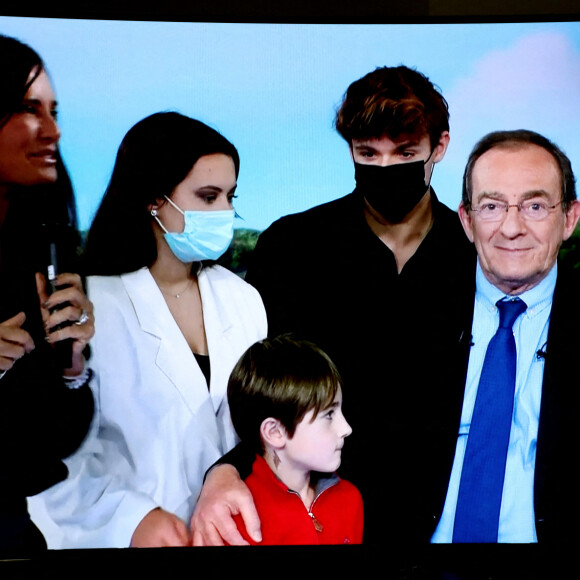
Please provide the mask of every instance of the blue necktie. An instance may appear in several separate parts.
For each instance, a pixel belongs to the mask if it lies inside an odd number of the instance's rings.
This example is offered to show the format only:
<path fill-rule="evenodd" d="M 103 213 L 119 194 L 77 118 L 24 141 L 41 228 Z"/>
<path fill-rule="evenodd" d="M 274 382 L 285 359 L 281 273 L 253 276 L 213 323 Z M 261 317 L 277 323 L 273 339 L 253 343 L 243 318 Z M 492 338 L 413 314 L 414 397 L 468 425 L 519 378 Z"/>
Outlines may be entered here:
<path fill-rule="evenodd" d="M 500 315 L 499 328 L 488 344 L 481 375 L 468 438 L 460 482 L 452 542 L 465 542 L 484 543 L 497 542 L 500 511 L 508 445 L 512 420 L 516 370 L 516 348 L 512 328 L 515 321 L 528 307 L 521 299 L 517 298 L 509 301 L 502 300 L 497 302 Z"/>

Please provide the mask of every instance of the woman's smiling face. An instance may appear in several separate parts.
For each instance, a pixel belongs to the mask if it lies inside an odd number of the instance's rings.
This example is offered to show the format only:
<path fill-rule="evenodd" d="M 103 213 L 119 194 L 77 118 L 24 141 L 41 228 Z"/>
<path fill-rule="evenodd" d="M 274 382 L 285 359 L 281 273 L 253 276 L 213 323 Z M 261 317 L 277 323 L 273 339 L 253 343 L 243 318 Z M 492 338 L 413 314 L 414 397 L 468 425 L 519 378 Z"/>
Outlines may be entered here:
<path fill-rule="evenodd" d="M 0 186 L 7 188 L 14 185 L 33 185 L 55 181 L 57 177 L 56 161 L 57 149 L 60 133 L 56 120 L 56 99 L 49 78 L 45 71 L 41 71 L 26 93 L 18 110 L 11 114 L 8 120 L 0 129 Z"/>

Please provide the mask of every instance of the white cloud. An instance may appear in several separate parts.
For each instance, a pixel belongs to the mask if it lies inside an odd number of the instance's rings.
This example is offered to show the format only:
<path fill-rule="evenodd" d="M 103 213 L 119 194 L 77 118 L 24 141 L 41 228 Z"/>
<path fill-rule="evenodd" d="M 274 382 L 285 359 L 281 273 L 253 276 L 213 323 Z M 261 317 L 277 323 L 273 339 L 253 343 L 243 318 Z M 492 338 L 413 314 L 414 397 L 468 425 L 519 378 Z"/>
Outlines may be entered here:
<path fill-rule="evenodd" d="M 501 125 L 530 121 L 530 114 L 539 115 L 538 122 L 550 121 L 560 124 L 572 116 L 578 117 L 580 109 L 580 54 L 576 52 L 570 39 L 562 33 L 544 32 L 522 38 L 510 48 L 489 53 L 475 65 L 473 75 L 461 81 L 449 95 L 453 113 L 459 126 L 459 117 L 470 117 L 476 121 L 482 117 Z"/>
<path fill-rule="evenodd" d="M 546 31 L 522 37 L 505 49 L 491 51 L 473 65 L 471 76 L 463 77 L 447 94 L 451 116 L 451 145 L 446 159 L 440 169 L 442 178 L 451 183 L 450 204 L 453 208 L 459 200 L 458 189 L 466 159 L 475 142 L 485 134 L 495 130 L 527 128 L 542 133 L 562 147 L 572 160 L 576 174 L 580 174 L 580 54 L 567 34 L 551 31 Z"/>

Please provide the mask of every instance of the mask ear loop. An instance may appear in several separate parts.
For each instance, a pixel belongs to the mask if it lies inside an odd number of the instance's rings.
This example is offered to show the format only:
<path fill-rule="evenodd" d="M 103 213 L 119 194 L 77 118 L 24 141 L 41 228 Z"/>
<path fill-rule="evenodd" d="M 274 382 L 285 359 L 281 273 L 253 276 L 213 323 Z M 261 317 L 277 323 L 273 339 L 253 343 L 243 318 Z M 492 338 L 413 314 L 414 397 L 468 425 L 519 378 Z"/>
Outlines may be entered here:
<path fill-rule="evenodd" d="M 166 234 L 170 232 L 166 229 L 158 217 L 158 213 L 157 209 L 152 209 L 150 212 L 151 216 L 156 220 L 159 225 Z M 183 215 L 185 216 L 185 213 L 166 195 L 164 195 L 164 198 L 178 211 Z"/>
<path fill-rule="evenodd" d="M 184 211 L 179 208 L 167 195 L 164 195 L 165 199 L 178 211 L 183 215 L 185 215 Z"/>
<path fill-rule="evenodd" d="M 426 185 L 427 187 L 427 191 L 430 187 L 430 185 L 433 173 L 435 162 L 432 163 L 428 181 Z M 425 159 L 424 166 L 428 163 L 432 156 L 435 150 L 435 148 L 433 148 L 430 154 L 426 160 Z"/>

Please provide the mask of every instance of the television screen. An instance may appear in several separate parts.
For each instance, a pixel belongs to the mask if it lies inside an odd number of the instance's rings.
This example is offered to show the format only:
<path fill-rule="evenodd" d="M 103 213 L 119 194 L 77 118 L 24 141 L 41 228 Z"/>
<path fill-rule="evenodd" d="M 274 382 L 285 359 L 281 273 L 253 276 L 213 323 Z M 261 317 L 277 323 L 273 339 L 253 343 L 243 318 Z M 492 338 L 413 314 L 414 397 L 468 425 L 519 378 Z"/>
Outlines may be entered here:
<path fill-rule="evenodd" d="M 251 11 L 192 18 L 174 7 L 175 18 L 159 11 L 116 12 L 108 19 L 105 12 L 94 17 L 34 15 L 0 15 L 0 33 L 22 39 L 42 56 L 57 94 L 62 155 L 74 185 L 80 229 L 87 231 L 110 178 L 119 144 L 128 130 L 141 119 L 158 111 L 176 111 L 200 120 L 217 129 L 237 146 L 241 160 L 236 203 L 238 236 L 248 231 L 257 235 L 279 218 L 342 197 L 354 189 L 354 168 L 349 147 L 334 128 L 335 113 L 349 84 L 378 67 L 402 64 L 422 72 L 439 88 L 450 106 L 450 144 L 444 160 L 435 167 L 431 183 L 440 200 L 455 211 L 461 199 L 462 177 L 467 156 L 478 139 L 490 131 L 522 128 L 538 131 L 559 145 L 569 157 L 578 175 L 580 166 L 580 20 L 571 16 L 551 16 L 546 12 L 498 17 L 449 17 L 429 18 L 429 11 L 395 17 L 358 17 L 353 9 L 341 11 L 337 18 L 317 11 L 315 18 L 265 12 L 260 19 Z M 53 550 L 61 547 L 61 534 L 44 512 L 42 502 L 32 497 L 29 509 Z M 244 276 L 243 264 L 231 268 Z"/>

